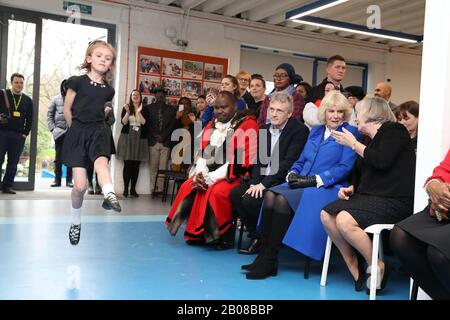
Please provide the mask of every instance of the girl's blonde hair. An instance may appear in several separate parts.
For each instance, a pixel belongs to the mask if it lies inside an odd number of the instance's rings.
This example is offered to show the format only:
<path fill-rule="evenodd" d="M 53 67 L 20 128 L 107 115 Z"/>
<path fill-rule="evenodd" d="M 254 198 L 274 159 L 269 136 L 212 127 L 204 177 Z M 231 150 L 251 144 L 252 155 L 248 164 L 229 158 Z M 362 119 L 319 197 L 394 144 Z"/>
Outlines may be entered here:
<path fill-rule="evenodd" d="M 102 77 L 104 82 L 108 84 L 112 83 L 114 73 L 114 69 L 116 57 L 116 52 L 112 45 L 102 40 L 95 40 L 90 43 L 86 51 L 85 58 L 84 62 L 78 67 L 82 70 L 86 70 L 89 72 L 91 69 L 91 63 L 87 63 L 87 58 L 91 56 L 96 48 L 102 46 L 108 48 L 112 53 L 112 62 L 110 68 Z"/>
<path fill-rule="evenodd" d="M 326 110 L 334 106 L 337 106 L 342 108 L 344 112 L 344 117 L 343 121 L 348 121 L 351 116 L 353 111 L 350 103 L 346 97 L 339 91 L 335 90 L 331 90 L 328 94 L 327 93 L 321 102 L 320 106 L 318 110 L 318 118 L 321 123 L 324 124 L 326 123 L 326 118 L 325 116 Z"/>

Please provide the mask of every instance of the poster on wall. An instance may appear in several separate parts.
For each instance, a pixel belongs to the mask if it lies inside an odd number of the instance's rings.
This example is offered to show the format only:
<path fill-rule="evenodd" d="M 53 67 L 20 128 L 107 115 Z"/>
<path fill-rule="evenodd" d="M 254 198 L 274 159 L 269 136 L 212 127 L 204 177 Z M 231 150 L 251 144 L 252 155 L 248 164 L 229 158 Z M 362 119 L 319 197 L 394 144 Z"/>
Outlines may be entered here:
<path fill-rule="evenodd" d="M 145 95 L 146 94 L 154 94 L 157 87 L 160 86 L 160 77 L 158 77 L 147 75 L 140 75 L 139 78 L 139 83 L 138 88 L 141 93 L 141 94 Z"/>
<path fill-rule="evenodd" d="M 183 90 L 182 94 L 187 97 L 191 99 L 197 99 L 202 93 L 202 82 L 186 80 L 184 80 L 183 83 Z"/>
<path fill-rule="evenodd" d="M 158 57 L 146 55 L 141 55 L 139 58 L 139 65 L 140 69 L 139 69 L 141 73 L 149 74 L 160 75 L 161 65 L 161 57 Z"/>
<path fill-rule="evenodd" d="M 183 76 L 184 78 L 197 79 L 201 80 L 203 76 L 203 63 L 201 62 L 185 60 L 183 66 Z"/>
<path fill-rule="evenodd" d="M 169 104 L 176 104 L 181 97 L 185 96 L 193 100 L 197 99 L 199 95 L 206 94 L 208 90 L 219 91 L 222 77 L 227 74 L 229 60 L 225 58 L 206 56 L 174 51 L 156 49 L 152 48 L 138 47 L 136 86 L 150 104 L 153 100 L 157 87 L 161 86 L 165 88 L 167 95 L 167 100 Z"/>
<path fill-rule="evenodd" d="M 176 77 L 181 77 L 182 64 L 182 60 L 176 59 L 167 58 L 163 58 L 162 63 L 163 76 Z"/>
<path fill-rule="evenodd" d="M 222 65 L 216 64 L 205 64 L 205 80 L 210 81 L 218 81 L 220 82 L 226 73 L 226 71 L 224 74 L 224 70 Z"/>

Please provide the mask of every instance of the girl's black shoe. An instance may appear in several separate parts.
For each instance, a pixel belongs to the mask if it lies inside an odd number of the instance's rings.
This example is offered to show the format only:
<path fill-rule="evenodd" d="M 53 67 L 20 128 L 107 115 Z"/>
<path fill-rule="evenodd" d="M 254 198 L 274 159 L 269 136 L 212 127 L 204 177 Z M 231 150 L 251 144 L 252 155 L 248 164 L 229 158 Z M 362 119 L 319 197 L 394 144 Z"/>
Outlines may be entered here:
<path fill-rule="evenodd" d="M 70 242 L 72 245 L 76 245 L 79 243 L 81 230 L 81 224 L 77 225 L 73 224 L 72 223 L 69 232 L 69 238 Z"/>

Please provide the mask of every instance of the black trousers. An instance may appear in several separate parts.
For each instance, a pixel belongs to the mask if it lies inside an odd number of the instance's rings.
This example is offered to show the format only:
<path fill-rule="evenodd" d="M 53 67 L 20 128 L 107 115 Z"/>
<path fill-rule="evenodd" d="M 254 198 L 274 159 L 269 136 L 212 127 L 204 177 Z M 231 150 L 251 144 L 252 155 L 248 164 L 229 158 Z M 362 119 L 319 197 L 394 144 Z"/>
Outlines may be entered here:
<path fill-rule="evenodd" d="M 255 198 L 245 193 L 250 186 L 248 183 L 244 183 L 234 188 L 231 192 L 231 201 L 233 205 L 234 214 L 238 216 L 244 224 L 252 237 L 259 237 L 256 227 L 257 225 L 261 207 L 263 202 L 263 198 Z"/>
<path fill-rule="evenodd" d="M 6 188 L 10 188 L 12 186 L 17 170 L 17 166 L 22 152 L 25 144 L 25 139 L 21 133 L 16 131 L 8 130 L 1 130 L 0 133 L 0 179 L 3 172 L 1 171 L 5 157 L 7 153 L 8 160 L 5 173 L 3 179 L 2 183 L 2 187 Z"/>
<path fill-rule="evenodd" d="M 55 180 L 60 181 L 61 181 L 62 173 L 62 151 L 64 140 L 66 135 L 65 134 L 56 139 L 55 142 L 55 162 L 54 160 L 55 168 Z M 66 180 L 66 182 L 71 182 L 72 180 L 72 169 L 71 167 L 67 167 Z"/>
<path fill-rule="evenodd" d="M 140 161 L 125 160 L 123 170 L 124 190 L 128 192 L 129 185 L 131 180 L 131 190 L 134 191 L 137 183 L 139 173 Z"/>

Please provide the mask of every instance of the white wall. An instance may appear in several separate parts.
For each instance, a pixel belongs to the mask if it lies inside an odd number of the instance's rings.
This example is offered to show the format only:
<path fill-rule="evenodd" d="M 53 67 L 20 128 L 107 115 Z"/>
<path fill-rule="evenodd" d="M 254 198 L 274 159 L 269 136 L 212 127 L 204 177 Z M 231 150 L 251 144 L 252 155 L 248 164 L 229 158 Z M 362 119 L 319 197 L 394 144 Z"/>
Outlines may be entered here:
<path fill-rule="evenodd" d="M 240 63 L 240 68 L 250 73 L 250 74 L 257 73 L 263 75 L 266 80 L 273 81 L 273 76 L 276 67 L 282 63 L 290 63 L 294 68 L 297 74 L 301 75 L 305 79 L 303 80 L 312 83 L 313 60 L 309 59 L 291 56 L 289 57 L 277 54 L 263 53 L 255 51 L 241 50 Z"/>
<path fill-rule="evenodd" d="M 397 104 L 410 100 L 420 101 L 420 90 L 421 70 L 422 56 L 394 53 L 390 53 L 387 58 L 389 63 L 387 69 L 385 79 L 391 78 L 392 93 L 391 100 Z"/>
<path fill-rule="evenodd" d="M 341 54 L 349 61 L 369 63 L 368 93 L 372 92 L 376 83 L 389 77 L 394 81 L 393 101 L 398 102 L 408 99 L 419 99 L 418 89 L 420 76 L 420 53 L 412 51 L 411 54 L 389 53 L 386 47 L 369 43 L 355 42 L 335 37 L 327 37 L 303 32 L 246 23 L 238 20 L 233 24 L 221 21 L 213 15 L 197 14 L 199 17 L 191 17 L 187 39 L 189 44 L 185 52 L 229 58 L 229 73 L 234 74 L 240 70 L 240 64 L 246 60 L 245 53 L 241 54 L 240 44 L 246 44 L 279 49 L 325 57 L 335 54 Z M 121 108 L 129 92 L 135 85 L 135 75 L 137 47 L 142 46 L 172 50 L 180 50 L 165 35 L 165 28 L 170 27 L 179 28 L 182 22 L 182 16 L 176 13 L 167 12 L 174 10 L 156 6 L 152 10 L 139 7 L 131 9 L 125 6 L 114 4 L 122 0 L 117 0 L 110 3 L 96 1 L 87 3 L 93 6 L 93 15 L 88 17 L 91 20 L 117 24 L 117 40 L 118 62 L 116 86 L 115 111 L 116 118 L 120 117 Z M 62 8 L 62 1 L 56 0 L 33 1 L 21 0 L 1 0 L 2 4 L 14 7 L 63 15 L 66 14 Z M 141 193 L 148 193 L 149 189 L 148 166 L 142 166 L 137 191 Z M 122 191 L 122 161 L 113 161 L 114 178 L 117 191 Z M 274 62 L 261 64 L 260 68 L 265 76 L 272 76 Z M 116 125 L 114 131 L 116 142 L 120 131 L 120 125 Z M 137 6 L 142 6 L 144 2 L 137 2 Z M 132 24 L 128 24 L 130 14 Z M 270 64 L 270 71 L 265 68 Z"/>

